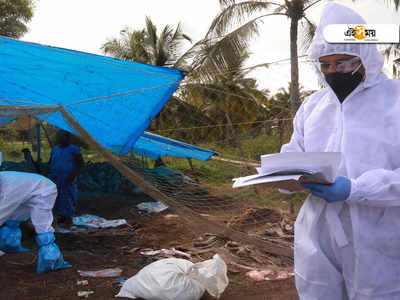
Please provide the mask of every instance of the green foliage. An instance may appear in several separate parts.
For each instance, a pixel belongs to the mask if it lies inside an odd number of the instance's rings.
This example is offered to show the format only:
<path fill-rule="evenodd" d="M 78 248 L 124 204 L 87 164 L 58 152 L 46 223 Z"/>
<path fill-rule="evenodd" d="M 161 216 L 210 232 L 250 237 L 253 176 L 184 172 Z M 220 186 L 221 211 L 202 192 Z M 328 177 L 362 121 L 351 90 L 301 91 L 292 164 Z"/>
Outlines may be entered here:
<path fill-rule="evenodd" d="M 236 146 L 221 142 L 202 143 L 197 145 L 207 149 L 211 149 L 219 153 L 221 157 L 228 158 L 250 161 L 256 162 L 260 160 L 260 156 L 264 154 L 274 153 L 280 150 L 277 148 L 279 136 L 275 135 L 268 136 L 264 134 L 259 135 L 254 137 L 247 135 L 242 135 L 239 139 L 240 144 L 242 145 L 244 158 Z"/>
<path fill-rule="evenodd" d="M 28 29 L 26 25 L 31 19 L 33 15 L 33 0 L 2 0 L 0 3 L 0 35 L 8 37 L 17 38 L 21 37 Z"/>
<path fill-rule="evenodd" d="M 196 160 L 192 160 L 193 170 L 191 168 L 189 163 L 187 159 L 182 159 L 170 157 L 164 157 L 163 160 L 169 168 L 177 169 L 187 175 L 198 180 L 202 183 L 207 184 L 211 182 L 213 185 L 220 186 L 231 182 L 231 180 L 242 169 L 236 165 L 228 164 L 219 161 L 211 160 L 207 162 Z"/>
<path fill-rule="evenodd" d="M 213 123 L 213 120 L 203 113 L 195 106 L 181 100 L 173 95 L 167 103 L 157 117 L 156 122 L 151 124 L 150 131 L 154 131 L 155 134 L 159 134 L 163 136 L 184 141 L 188 143 L 194 143 L 200 140 L 207 141 L 212 129 L 206 127 Z M 161 131 L 157 131 L 157 125 Z"/>
<path fill-rule="evenodd" d="M 110 54 L 117 58 L 136 61 L 136 62 L 147 63 L 151 60 L 150 55 L 146 50 L 145 45 L 145 34 L 146 34 L 144 30 L 132 30 L 127 27 L 120 31 L 120 38 L 114 38 L 110 39 L 105 43 L 103 44 L 102 49 L 105 54 Z"/>
<path fill-rule="evenodd" d="M 183 41 L 192 41 L 189 37 L 183 33 L 180 24 L 179 24 L 174 28 L 167 24 L 163 29 L 159 35 L 157 32 L 157 28 L 149 17 L 146 17 L 146 28 L 139 30 L 133 30 L 127 27 L 126 27 L 120 31 L 120 37 L 107 40 L 107 42 L 103 44 L 101 48 L 105 54 L 109 54 L 114 57 L 129 60 L 161 66 L 170 66 L 178 68 L 183 68 L 184 61 L 179 60 L 181 52 L 181 46 Z"/>
<path fill-rule="evenodd" d="M 236 143 L 237 135 L 241 132 L 245 132 L 248 126 L 234 126 L 233 124 L 253 122 L 259 119 L 265 119 L 267 112 L 263 104 L 268 101 L 268 91 L 258 89 L 256 79 L 247 76 L 249 72 L 243 70 L 248 54 L 245 52 L 240 55 L 233 57 L 226 63 L 226 67 L 213 74 L 208 70 L 207 57 L 202 61 L 198 56 L 206 55 L 202 53 L 195 57 L 195 63 L 192 71 L 186 78 L 187 83 L 181 88 L 185 97 L 185 101 L 191 104 L 211 120 L 213 125 L 218 125 L 221 129 L 208 134 L 207 141 L 219 139 L 224 139 L 232 144 Z M 208 47 L 213 48 L 213 42 L 210 42 L 203 47 Z"/>

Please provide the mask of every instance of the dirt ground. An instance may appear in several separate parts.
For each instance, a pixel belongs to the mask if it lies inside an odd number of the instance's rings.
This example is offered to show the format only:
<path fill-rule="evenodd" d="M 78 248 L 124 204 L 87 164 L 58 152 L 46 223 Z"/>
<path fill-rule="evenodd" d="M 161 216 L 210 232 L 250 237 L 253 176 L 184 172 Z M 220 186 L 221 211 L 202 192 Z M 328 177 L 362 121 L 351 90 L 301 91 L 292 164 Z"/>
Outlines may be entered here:
<path fill-rule="evenodd" d="M 174 216 L 170 217 L 168 210 L 158 214 L 140 214 L 136 209 L 136 204 L 145 201 L 153 201 L 149 198 L 141 194 L 140 196 L 118 197 L 86 198 L 80 200 L 77 214 L 89 213 L 109 219 L 126 219 L 129 225 L 111 229 L 104 229 L 100 231 L 92 231 L 76 234 L 66 234 L 56 233 L 56 242 L 62 251 L 65 260 L 71 264 L 72 268 L 57 271 L 41 275 L 35 274 L 37 247 L 34 241 L 34 234 L 29 228 L 23 227 L 23 246 L 34 250 L 28 253 L 8 254 L 0 257 L 0 300 L 30 300 L 83 299 L 77 296 L 77 291 L 94 291 L 88 298 L 101 300 L 114 298 L 121 288 L 113 283 L 118 277 L 104 278 L 81 277 L 77 271 L 82 270 L 94 271 L 109 268 L 121 268 L 123 271 L 120 277 L 128 278 L 134 275 L 142 268 L 154 260 L 140 254 L 141 249 L 168 249 L 174 247 L 184 251 L 190 248 L 194 241 L 199 239 L 179 217 Z M 247 300 L 258 299 L 285 300 L 298 299 L 294 285 L 294 278 L 271 281 L 254 281 L 245 276 L 246 270 L 228 264 L 228 270 L 229 284 L 220 300 Z M 200 251 L 194 256 L 194 262 L 209 259 L 213 254 Z M 214 239 L 214 249 L 224 251 L 224 245 Z M 88 280 L 88 286 L 77 286 L 77 280 Z M 201 300 L 210 300 L 215 298 L 205 293 Z M 251 257 L 252 253 L 247 254 Z"/>

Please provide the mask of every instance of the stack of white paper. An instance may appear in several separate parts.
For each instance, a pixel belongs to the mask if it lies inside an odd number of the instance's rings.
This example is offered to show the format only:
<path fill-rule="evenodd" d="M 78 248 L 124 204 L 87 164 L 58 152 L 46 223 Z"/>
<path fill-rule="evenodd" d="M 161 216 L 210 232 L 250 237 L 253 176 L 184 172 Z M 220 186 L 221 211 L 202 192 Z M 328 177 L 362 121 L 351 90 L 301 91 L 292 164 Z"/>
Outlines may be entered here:
<path fill-rule="evenodd" d="M 247 186 L 257 184 L 262 184 L 266 187 L 293 190 L 298 190 L 302 188 L 299 182 L 304 181 L 329 184 L 334 180 L 342 155 L 338 152 L 288 152 L 286 153 L 279 153 L 264 155 L 261 156 L 261 167 L 257 168 L 258 174 L 233 179 L 233 188 Z"/>

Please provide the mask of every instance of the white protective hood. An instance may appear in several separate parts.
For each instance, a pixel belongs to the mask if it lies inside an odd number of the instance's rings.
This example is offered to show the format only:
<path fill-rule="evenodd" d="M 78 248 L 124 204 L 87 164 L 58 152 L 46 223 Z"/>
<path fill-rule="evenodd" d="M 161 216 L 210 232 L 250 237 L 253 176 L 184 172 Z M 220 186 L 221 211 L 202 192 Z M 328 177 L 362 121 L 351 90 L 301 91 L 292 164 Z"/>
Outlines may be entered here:
<path fill-rule="evenodd" d="M 377 49 L 375 44 L 350 43 L 336 44 L 326 42 L 323 36 L 324 27 L 330 24 L 366 24 L 366 21 L 359 15 L 348 7 L 335 3 L 327 3 L 322 12 L 321 18 L 311 45 L 308 51 L 309 57 L 313 60 L 318 60 L 320 57 L 333 54 L 346 54 L 360 57 L 363 65 L 365 67 L 366 71 L 365 79 L 363 83 L 364 87 L 370 87 L 379 82 L 378 78 L 383 66 L 383 60 Z M 318 70 L 319 80 L 322 86 L 326 87 L 327 84 L 321 73 Z"/>

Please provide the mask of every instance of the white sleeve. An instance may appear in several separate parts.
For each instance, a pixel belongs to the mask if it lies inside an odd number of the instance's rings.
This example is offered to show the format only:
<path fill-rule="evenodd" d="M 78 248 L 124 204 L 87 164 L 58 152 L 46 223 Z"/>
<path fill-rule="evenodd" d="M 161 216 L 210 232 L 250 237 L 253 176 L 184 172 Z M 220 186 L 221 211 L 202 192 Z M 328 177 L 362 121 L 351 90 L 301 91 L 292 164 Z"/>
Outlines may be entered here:
<path fill-rule="evenodd" d="M 296 113 L 293 123 L 293 133 L 289 142 L 290 143 L 284 144 L 281 148 L 281 152 L 305 152 L 304 147 L 304 101 Z"/>
<path fill-rule="evenodd" d="M 350 195 L 346 201 L 352 203 L 357 203 L 372 206 L 383 207 L 400 206 L 400 168 L 395 170 L 376 169 L 368 171 L 364 173 L 356 179 L 351 179 L 351 191 Z"/>

